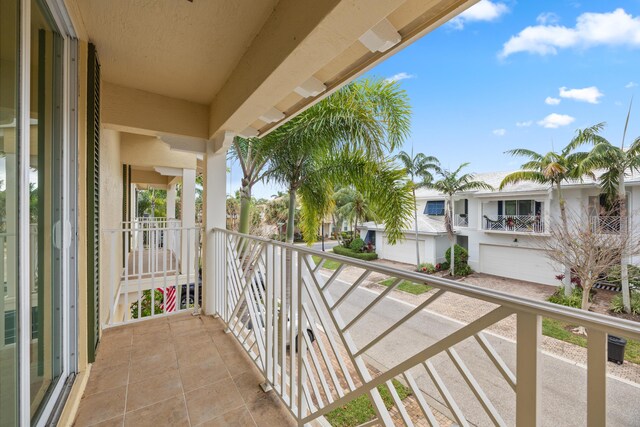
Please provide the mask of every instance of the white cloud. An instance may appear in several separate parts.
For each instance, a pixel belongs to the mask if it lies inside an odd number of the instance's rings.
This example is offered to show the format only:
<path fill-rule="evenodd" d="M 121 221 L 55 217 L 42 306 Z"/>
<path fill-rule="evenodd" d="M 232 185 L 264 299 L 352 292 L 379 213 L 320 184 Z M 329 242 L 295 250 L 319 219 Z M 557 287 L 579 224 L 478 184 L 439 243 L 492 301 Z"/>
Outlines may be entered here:
<path fill-rule="evenodd" d="M 624 86 L 626 87 L 624 88 L 630 89 L 638 86 L 639 85 L 635 82 L 632 81 L 630 82 Z"/>
<path fill-rule="evenodd" d="M 578 101 L 590 103 L 595 104 L 599 103 L 599 98 L 605 95 L 596 87 L 593 86 L 579 89 L 569 89 L 565 87 L 561 87 L 559 90 L 559 95 L 561 98 L 572 99 Z"/>
<path fill-rule="evenodd" d="M 536 20 L 540 25 L 555 24 L 560 21 L 558 15 L 552 12 L 544 12 L 546 13 L 541 13 L 536 19 Z"/>
<path fill-rule="evenodd" d="M 492 131 L 493 134 L 500 137 L 505 135 L 507 131 L 505 130 L 507 129 L 499 128 L 501 129 L 496 129 Z"/>
<path fill-rule="evenodd" d="M 531 120 L 528 121 L 516 122 L 516 126 L 519 127 L 530 127 L 533 123 L 533 121 Z"/>
<path fill-rule="evenodd" d="M 553 129 L 568 125 L 575 121 L 575 118 L 568 115 L 554 113 L 548 115 L 543 119 L 537 122 L 538 125 L 547 128 Z"/>
<path fill-rule="evenodd" d="M 509 9 L 506 4 L 494 2 L 490 0 L 481 0 L 481 1 L 468 9 L 450 21 L 450 24 L 456 29 L 460 30 L 464 28 L 465 23 L 481 21 L 489 22 L 494 21 L 509 11 Z"/>
<path fill-rule="evenodd" d="M 553 24 L 546 24 L 527 27 L 511 38 L 504 45 L 499 57 L 504 58 L 512 54 L 520 52 L 527 52 L 542 55 L 557 54 L 559 49 L 576 47 L 585 48 L 602 45 L 611 46 L 619 46 L 640 47 L 640 17 L 634 17 L 626 12 L 621 7 L 612 12 L 606 13 L 584 13 L 577 17 L 575 28 L 570 28 Z"/>
<path fill-rule="evenodd" d="M 560 104 L 561 100 L 558 98 L 548 97 L 545 99 L 545 103 L 548 105 L 556 105 Z"/>
<path fill-rule="evenodd" d="M 385 80 L 389 82 L 395 82 L 406 79 L 411 79 L 416 77 L 416 75 L 411 74 L 404 72 L 400 72 L 386 79 Z"/>

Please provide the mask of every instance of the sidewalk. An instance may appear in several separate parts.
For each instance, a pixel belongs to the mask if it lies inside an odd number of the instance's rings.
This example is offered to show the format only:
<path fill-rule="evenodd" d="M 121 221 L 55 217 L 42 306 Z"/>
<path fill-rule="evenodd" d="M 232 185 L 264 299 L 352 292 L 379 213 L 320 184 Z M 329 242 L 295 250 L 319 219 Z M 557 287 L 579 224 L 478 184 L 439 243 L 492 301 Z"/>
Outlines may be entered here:
<path fill-rule="evenodd" d="M 553 287 L 544 285 L 493 276 L 480 273 L 475 273 L 470 276 L 459 280 L 461 282 L 520 296 L 536 300 L 544 301 L 553 291 Z M 430 305 L 428 310 L 464 323 L 470 323 L 497 306 L 493 304 L 452 293 L 447 293 Z M 549 337 L 542 336 L 542 349 L 546 352 L 585 367 L 587 363 L 587 349 L 582 347 Z M 607 363 L 608 374 L 636 384 L 640 384 L 640 365 L 624 361 L 622 365 Z M 516 341 L 516 316 L 513 315 L 487 328 L 488 331 L 512 341 Z M 414 295 L 396 290 L 392 294 L 394 298 L 412 305 L 418 305 L 430 297 L 436 291 L 433 290 L 420 295 Z M 388 277 L 377 273 L 372 273 L 362 285 L 379 293 L 387 287 L 377 284 Z M 353 283 L 363 271 L 353 267 L 346 267 L 340 275 L 340 279 Z M 414 266 L 385 260 L 379 260 L 374 262 L 387 266 L 405 270 L 412 270 Z"/>

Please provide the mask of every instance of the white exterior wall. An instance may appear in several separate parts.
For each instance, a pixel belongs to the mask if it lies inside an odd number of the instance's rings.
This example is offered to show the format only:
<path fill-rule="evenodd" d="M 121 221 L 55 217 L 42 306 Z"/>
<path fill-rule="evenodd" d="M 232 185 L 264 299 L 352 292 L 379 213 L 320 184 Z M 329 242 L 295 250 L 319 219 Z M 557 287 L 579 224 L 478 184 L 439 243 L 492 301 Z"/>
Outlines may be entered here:
<path fill-rule="evenodd" d="M 485 215 L 492 218 L 497 216 L 497 200 L 515 200 L 532 199 L 543 203 L 542 215 L 546 229 L 560 222 L 559 200 L 555 191 L 549 191 L 548 194 L 541 193 L 501 194 L 497 192 L 490 197 L 474 197 L 468 194 L 458 199 L 455 204 L 461 209 L 464 205 L 463 197 L 468 199 L 468 227 L 456 227 L 457 234 L 468 237 L 469 264 L 475 271 L 482 272 L 483 267 L 480 262 L 480 248 L 491 246 L 510 248 L 512 255 L 509 266 L 504 269 L 504 276 L 512 274 L 514 265 L 523 266 L 518 271 L 517 279 L 556 286 L 558 283 L 554 276 L 562 272 L 562 267 L 544 259 L 541 251 L 543 240 L 549 238 L 543 234 L 501 231 L 489 232 L 483 229 Z M 385 233 L 377 232 L 377 251 L 380 257 L 415 264 L 415 241 L 412 233 L 407 233 L 405 241 L 393 247 L 382 237 Z M 563 187 L 563 195 L 566 201 L 567 213 L 579 213 L 588 222 L 587 208 L 590 196 L 597 196 L 602 192 L 595 184 L 578 188 Z M 446 236 L 421 236 L 421 261 L 435 264 L 445 260 L 444 253 L 451 244 Z M 628 206 L 631 230 L 640 230 L 640 186 L 626 184 L 629 197 Z M 432 196 L 417 200 L 418 215 L 423 215 L 427 200 L 443 200 L 443 197 Z M 630 261 L 634 264 L 640 263 L 640 256 L 636 256 Z M 498 250 L 491 252 L 497 254 L 506 252 Z M 495 268 L 495 263 L 490 267 Z"/>
<path fill-rule="evenodd" d="M 376 231 L 376 252 L 380 258 L 415 265 L 416 261 L 416 255 L 415 234 L 407 233 L 404 240 L 394 245 L 389 244 L 384 231 Z M 421 263 L 433 263 L 442 262 L 437 260 L 437 246 L 436 241 L 443 238 L 429 235 L 419 235 L 419 245 L 420 259 Z M 444 260 L 444 251 L 441 256 Z"/>
<path fill-rule="evenodd" d="M 118 269 L 122 264 L 122 234 L 118 233 L 112 241 L 112 235 L 101 231 L 107 229 L 120 229 L 122 225 L 123 183 L 120 145 L 120 132 L 107 129 L 101 129 L 100 154 L 100 260 L 100 311 L 101 323 L 104 324 L 110 311 L 110 288 L 117 285 L 111 282 L 113 280 L 111 268 L 112 257 L 116 256 L 113 263 Z"/>

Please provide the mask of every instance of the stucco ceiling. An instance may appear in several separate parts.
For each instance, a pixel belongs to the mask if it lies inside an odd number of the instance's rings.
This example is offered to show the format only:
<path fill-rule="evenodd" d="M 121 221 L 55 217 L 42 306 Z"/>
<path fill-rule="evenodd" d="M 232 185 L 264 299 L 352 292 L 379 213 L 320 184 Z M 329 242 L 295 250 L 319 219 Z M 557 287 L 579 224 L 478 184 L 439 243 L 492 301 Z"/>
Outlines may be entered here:
<path fill-rule="evenodd" d="M 278 0 L 233 1 L 223 0 L 141 0 L 78 0 L 77 3 L 90 40 L 98 45 L 103 78 L 110 82 L 167 96 L 205 104 L 209 104 L 227 79 L 273 10 Z"/>

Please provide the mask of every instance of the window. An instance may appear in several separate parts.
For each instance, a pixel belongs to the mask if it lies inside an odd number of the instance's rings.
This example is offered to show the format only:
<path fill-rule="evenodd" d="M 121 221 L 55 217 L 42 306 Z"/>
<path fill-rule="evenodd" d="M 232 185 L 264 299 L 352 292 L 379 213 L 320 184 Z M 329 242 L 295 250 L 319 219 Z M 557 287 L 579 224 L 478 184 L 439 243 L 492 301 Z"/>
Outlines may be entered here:
<path fill-rule="evenodd" d="M 535 214 L 534 209 L 534 200 L 505 200 L 504 203 L 504 215 L 517 215 L 530 216 Z M 500 211 L 498 214 L 501 215 Z"/>
<path fill-rule="evenodd" d="M 428 215 L 441 216 L 443 216 L 445 212 L 445 202 L 442 200 L 438 201 L 427 201 L 427 202 L 424 213 Z"/>

